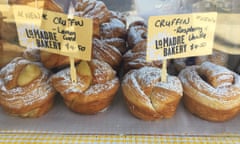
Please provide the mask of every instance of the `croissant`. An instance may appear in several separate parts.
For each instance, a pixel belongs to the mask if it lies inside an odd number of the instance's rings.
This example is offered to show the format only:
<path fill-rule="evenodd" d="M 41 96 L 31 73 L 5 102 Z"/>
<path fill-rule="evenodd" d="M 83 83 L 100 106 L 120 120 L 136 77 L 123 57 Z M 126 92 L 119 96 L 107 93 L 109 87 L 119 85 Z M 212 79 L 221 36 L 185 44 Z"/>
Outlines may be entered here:
<path fill-rule="evenodd" d="M 145 120 L 156 120 L 162 118 L 171 118 L 175 113 L 183 92 L 181 82 L 177 77 L 168 75 L 167 78 L 167 82 L 161 82 L 161 69 L 154 67 L 148 67 L 146 66 L 139 69 L 130 71 L 123 77 L 122 84 L 122 91 L 129 110 L 132 114 L 138 118 Z"/>
<path fill-rule="evenodd" d="M 158 60 L 157 61 L 147 62 L 146 60 L 146 56 L 147 42 L 146 40 L 142 40 L 134 46 L 135 47 L 131 49 L 126 52 L 123 56 L 123 64 L 124 72 L 127 72 L 131 70 L 132 69 L 138 69 L 144 66 L 162 67 L 162 61 Z"/>
<path fill-rule="evenodd" d="M 198 66 L 191 66 L 187 67 L 180 72 L 179 77 L 182 83 L 184 91 L 184 95 L 183 98 L 184 104 L 189 111 L 195 115 L 203 119 L 211 121 L 215 121 L 219 122 L 228 120 L 236 116 L 239 111 L 240 107 L 240 76 L 224 67 L 215 64 L 210 62 L 205 62 Z"/>
<path fill-rule="evenodd" d="M 105 42 L 96 38 L 94 38 L 93 41 L 93 58 L 96 59 L 106 62 L 112 67 L 115 69 L 118 69 L 121 63 L 122 58 L 122 54 L 121 53 L 117 48 L 109 44 L 108 44 Z"/>
<path fill-rule="evenodd" d="M 119 80 L 116 76 L 116 72 L 111 68 L 111 66 L 104 62 L 94 59 L 90 62 L 82 61 L 77 65 L 77 79 L 76 83 L 72 83 L 70 76 L 70 70 L 71 69 L 67 68 L 55 74 L 51 77 L 51 81 L 53 85 L 56 89 L 62 96 L 67 107 L 73 111 L 82 114 L 94 114 L 101 111 L 106 109 L 111 103 L 118 89 L 119 85 Z"/>
<path fill-rule="evenodd" d="M 99 36 L 100 30 L 100 24 L 101 24 L 108 21 L 110 17 L 110 13 L 106 6 L 102 1 L 94 0 L 87 1 L 85 0 L 77 0 L 75 4 L 74 5 L 74 15 L 77 16 L 82 17 L 89 18 L 93 19 L 93 35 L 95 36 Z"/>
<path fill-rule="evenodd" d="M 51 73 L 39 63 L 32 62 L 27 60 L 20 57 L 17 57 L 4 67 L 0 71 L 0 103 L 4 110 L 8 113 L 15 116 L 26 117 L 39 117 L 46 113 L 50 110 L 53 105 L 54 99 L 56 92 L 54 88 L 51 85 L 48 79 Z"/>
<path fill-rule="evenodd" d="M 128 41 L 128 46 L 130 49 L 134 47 L 135 47 L 136 44 L 142 41 L 147 39 L 147 26 L 144 21 L 136 21 L 134 22 L 129 25 L 128 32 L 128 36 L 127 43 Z"/>
<path fill-rule="evenodd" d="M 127 34 L 126 25 L 123 20 L 122 20 L 118 18 L 113 17 L 107 22 L 101 24 L 100 27 L 100 31 L 101 39 L 108 44 L 112 45 L 118 49 L 122 54 L 126 52 L 127 49 L 126 44 Z"/>

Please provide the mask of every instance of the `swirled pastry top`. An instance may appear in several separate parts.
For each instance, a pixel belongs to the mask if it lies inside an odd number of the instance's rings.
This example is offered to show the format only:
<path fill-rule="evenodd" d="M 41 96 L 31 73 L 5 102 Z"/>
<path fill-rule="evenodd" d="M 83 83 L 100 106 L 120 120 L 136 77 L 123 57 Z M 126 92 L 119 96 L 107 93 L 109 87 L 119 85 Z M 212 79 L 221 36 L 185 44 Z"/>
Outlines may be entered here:
<path fill-rule="evenodd" d="M 239 75 L 231 71 L 224 67 L 214 64 L 210 62 L 205 62 L 199 66 L 191 66 L 186 68 L 180 72 L 179 77 L 183 85 L 184 89 L 184 93 L 194 99 L 206 105 L 215 109 L 227 109 L 235 107 L 235 106 L 240 104 L 240 79 Z"/>
<path fill-rule="evenodd" d="M 46 100 L 49 95 L 49 93 L 55 93 L 55 91 L 51 85 L 49 83 L 48 79 L 50 75 L 50 72 L 39 63 L 29 61 L 20 57 L 18 57 L 14 59 L 8 64 L 0 70 L 0 101 L 1 105 L 6 105 L 11 108 L 16 109 L 34 104 L 44 100 L 45 98 Z M 28 75 L 24 75 L 24 71 L 28 71 L 30 70 L 33 74 L 34 76 L 33 78 L 32 74 Z M 20 81 L 22 80 L 24 81 L 29 80 L 30 77 L 34 79 L 28 82 L 30 83 L 24 83 Z M 36 71 L 39 74 L 34 73 L 35 71 L 35 70 L 32 69 L 37 69 Z"/>
<path fill-rule="evenodd" d="M 181 96 L 182 98 L 182 86 L 180 81 L 177 77 L 168 75 L 167 78 L 167 82 L 162 82 L 161 79 L 161 70 L 160 68 L 152 67 L 143 67 L 137 70 L 132 70 L 125 75 L 122 82 L 122 86 L 125 97 L 132 103 L 133 103 L 137 106 L 147 109 L 149 109 L 146 111 L 152 111 L 157 113 L 162 111 L 161 110 L 165 107 L 163 106 L 174 99 L 180 99 Z"/>
<path fill-rule="evenodd" d="M 55 74 L 51 77 L 51 80 L 54 86 L 57 90 L 66 100 L 71 101 L 77 96 L 80 100 L 80 96 L 86 97 L 85 101 L 96 99 L 96 97 L 90 97 L 88 96 L 96 95 L 99 93 L 108 91 L 115 87 L 119 85 L 119 80 L 116 76 L 116 72 L 111 68 L 111 66 L 104 62 L 94 59 L 92 61 L 88 62 L 88 64 L 90 68 L 90 70 L 88 70 L 89 74 L 88 76 L 82 75 L 78 73 L 77 80 L 74 84 L 71 80 L 70 72 L 70 68 L 67 68 Z"/>

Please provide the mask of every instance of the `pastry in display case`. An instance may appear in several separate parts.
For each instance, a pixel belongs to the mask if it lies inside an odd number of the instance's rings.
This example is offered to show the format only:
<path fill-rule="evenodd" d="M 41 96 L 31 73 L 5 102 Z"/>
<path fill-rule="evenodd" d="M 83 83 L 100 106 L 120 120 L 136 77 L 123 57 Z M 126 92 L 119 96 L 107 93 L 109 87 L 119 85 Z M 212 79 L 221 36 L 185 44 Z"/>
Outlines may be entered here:
<path fill-rule="evenodd" d="M 232 4 L 240 2 L 233 0 L 229 2 L 222 0 L 211 1 L 207 0 L 154 0 L 150 1 L 132 0 L 73 0 L 69 1 L 63 0 L 8 0 L 8 6 L 15 5 L 22 5 L 41 8 L 59 13 L 63 13 L 67 15 L 93 19 L 92 47 L 91 60 L 87 61 L 76 58 L 71 64 L 69 56 L 52 53 L 42 50 L 28 47 L 19 46 L 17 29 L 12 13 L 0 12 L 0 108 L 0 119 L 2 123 L 0 132 L 18 133 L 23 132 L 41 133 L 68 134 L 84 135 L 89 134 L 103 135 L 107 134 L 114 135 L 160 135 L 185 137 L 190 136 L 210 136 L 229 133 L 239 135 L 240 129 L 236 126 L 239 122 L 240 101 L 239 56 L 235 54 L 235 58 L 218 47 L 224 47 L 238 49 L 239 45 L 239 38 L 235 36 L 238 31 L 238 21 L 234 18 L 234 27 L 229 26 L 226 33 L 224 27 L 228 25 L 227 21 L 217 26 L 213 53 L 209 55 L 189 57 L 168 60 L 163 64 L 163 60 L 147 61 L 146 56 L 148 41 L 148 25 L 147 21 L 149 14 L 164 16 L 165 15 L 213 11 L 228 13 L 238 12 L 237 7 Z M 162 77 L 165 64 L 174 70 L 166 72 L 166 82 Z M 72 80 L 73 65 L 76 69 L 76 81 Z"/>
<path fill-rule="evenodd" d="M 240 76 L 228 69 L 222 66 L 217 65 L 210 62 L 205 62 L 198 66 L 193 66 L 187 67 L 180 72 L 179 77 L 183 85 L 183 89 L 184 93 L 183 100 L 184 104 L 189 111 L 194 114 L 204 119 L 212 121 L 225 121 L 230 119 L 234 117 L 239 113 L 240 105 Z"/>
<path fill-rule="evenodd" d="M 146 120 L 155 120 L 163 118 L 172 118 L 175 113 L 182 96 L 183 92 L 182 85 L 178 77 L 169 75 L 167 77 L 167 81 L 165 82 L 161 81 L 161 68 L 151 67 L 146 66 L 141 68 L 130 71 L 125 75 L 122 81 L 122 87 L 123 95 L 127 104 L 129 111 L 135 116 L 141 119 Z"/>
<path fill-rule="evenodd" d="M 110 106 L 119 87 L 120 83 L 115 71 L 111 68 L 112 67 L 103 61 L 95 60 L 94 59 L 90 62 L 82 61 L 77 65 L 77 81 L 74 83 L 72 82 L 70 74 L 70 69 L 68 68 L 61 71 L 55 74 L 51 77 L 51 81 L 53 85 L 63 98 L 66 105 L 68 107 L 73 111 L 82 114 L 95 114 L 105 109 Z"/>
<path fill-rule="evenodd" d="M 32 62 L 21 57 L 16 57 L 9 63 L 0 70 L 0 102 L 1 106 L 5 111 L 11 115 L 23 117 L 39 117 L 46 113 L 51 109 L 53 105 L 56 92 L 50 83 L 49 79 L 51 72 L 44 67 L 40 64 L 42 63 Z"/>

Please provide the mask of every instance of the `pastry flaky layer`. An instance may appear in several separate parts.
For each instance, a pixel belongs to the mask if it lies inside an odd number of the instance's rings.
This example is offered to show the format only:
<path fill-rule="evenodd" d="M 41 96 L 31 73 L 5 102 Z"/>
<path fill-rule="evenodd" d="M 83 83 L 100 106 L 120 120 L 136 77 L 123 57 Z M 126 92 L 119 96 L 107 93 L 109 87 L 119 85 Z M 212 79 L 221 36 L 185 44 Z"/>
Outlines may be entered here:
<path fill-rule="evenodd" d="M 89 62 L 82 61 L 77 66 L 77 82 L 71 82 L 70 72 L 69 68 L 63 70 L 55 74 L 51 77 L 51 81 L 53 85 L 56 89 L 62 96 L 66 105 L 73 111 L 83 114 L 94 114 L 105 109 L 111 104 L 118 89 L 120 84 L 119 80 L 116 76 L 116 72 L 112 69 L 110 65 L 102 61 L 94 59 Z"/>
<path fill-rule="evenodd" d="M 138 118 L 145 120 L 154 120 L 162 118 L 171 118 L 175 113 L 180 100 L 182 96 L 182 86 L 180 81 L 177 77 L 168 75 L 166 82 L 161 82 L 161 69 L 154 67 L 143 67 L 137 70 L 132 70 L 126 74 L 123 78 L 122 85 L 122 91 L 129 109 L 132 114 Z"/>
<path fill-rule="evenodd" d="M 240 106 L 240 79 L 239 75 L 231 71 L 224 67 L 214 64 L 210 62 L 205 62 L 198 66 L 191 66 L 186 68 L 180 72 L 179 77 L 182 83 L 184 91 L 184 103 L 187 109 L 194 114 L 204 119 L 212 121 L 225 121 L 232 118 L 239 112 Z"/>
<path fill-rule="evenodd" d="M 39 63 L 32 62 L 20 57 L 17 57 L 4 67 L 0 71 L 0 103 L 4 110 L 8 112 L 9 114 L 22 117 L 39 117 L 49 111 L 52 106 L 54 101 L 55 89 L 53 88 L 48 80 L 51 73 L 46 69 Z"/>

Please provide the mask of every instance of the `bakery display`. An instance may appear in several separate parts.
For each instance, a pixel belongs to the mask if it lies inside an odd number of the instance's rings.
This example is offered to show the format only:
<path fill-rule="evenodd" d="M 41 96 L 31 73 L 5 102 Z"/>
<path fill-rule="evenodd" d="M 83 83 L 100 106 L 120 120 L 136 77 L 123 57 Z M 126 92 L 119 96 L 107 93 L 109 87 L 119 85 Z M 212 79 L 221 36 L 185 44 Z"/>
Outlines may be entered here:
<path fill-rule="evenodd" d="M 49 81 L 49 77 L 51 73 L 39 63 L 32 62 L 25 59 L 21 57 L 17 57 L 0 70 L 0 104 L 5 111 L 10 114 L 15 116 L 24 117 L 39 117 L 48 112 L 52 107 L 54 102 L 55 90 L 51 85 Z"/>
<path fill-rule="evenodd" d="M 9 43 L 9 42 L 2 40 L 0 40 L 0 68 L 4 66 L 10 62 L 10 61 L 16 57 L 22 56 L 24 49 L 21 47 L 17 45 Z"/>
<path fill-rule="evenodd" d="M 147 66 L 139 69 L 128 72 L 124 77 L 122 81 L 122 89 L 123 95 L 127 104 L 128 108 L 132 114 L 138 118 L 145 120 L 155 120 L 163 118 L 172 118 L 175 113 L 178 105 L 183 93 L 182 88 L 181 82 L 177 77 L 168 75 L 166 83 L 161 81 L 161 69 L 154 67 L 147 67 Z"/>
<path fill-rule="evenodd" d="M 89 62 L 81 61 L 77 66 L 77 82 L 72 82 L 70 75 L 70 70 L 71 69 L 67 68 L 55 74 L 51 77 L 51 81 L 53 85 L 63 98 L 65 103 L 68 108 L 75 112 L 83 114 L 94 114 L 108 108 L 113 100 L 116 93 L 118 89 L 120 84 L 119 80 L 116 76 L 116 72 L 112 69 L 110 65 L 102 61 L 100 61 L 95 59 Z"/>
<path fill-rule="evenodd" d="M 76 16 L 93 19 L 93 38 L 92 47 L 93 51 L 92 54 L 92 58 L 102 60 L 106 62 L 111 65 L 115 69 L 119 69 L 120 64 L 122 59 L 122 55 L 126 50 L 126 38 L 127 36 L 125 19 L 123 14 L 109 10 L 107 8 L 105 4 L 101 1 L 94 0 L 88 1 L 78 0 L 74 2 L 73 11 L 72 13 Z M 63 56 L 56 54 L 52 54 L 45 52 L 41 52 L 41 62 L 48 68 L 52 69 L 56 68 L 60 69 L 64 67 L 69 65 L 69 57 Z M 79 59 L 74 62 L 79 62 Z"/>
<path fill-rule="evenodd" d="M 222 66 L 217 65 L 210 62 L 205 62 L 198 66 L 191 66 L 187 67 L 180 72 L 179 77 L 182 83 L 184 91 L 183 101 L 186 108 L 192 113 L 198 116 L 203 119 L 211 121 L 225 121 L 230 119 L 237 115 L 239 111 L 240 107 L 240 76 L 233 72 Z"/>

